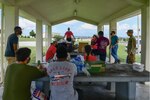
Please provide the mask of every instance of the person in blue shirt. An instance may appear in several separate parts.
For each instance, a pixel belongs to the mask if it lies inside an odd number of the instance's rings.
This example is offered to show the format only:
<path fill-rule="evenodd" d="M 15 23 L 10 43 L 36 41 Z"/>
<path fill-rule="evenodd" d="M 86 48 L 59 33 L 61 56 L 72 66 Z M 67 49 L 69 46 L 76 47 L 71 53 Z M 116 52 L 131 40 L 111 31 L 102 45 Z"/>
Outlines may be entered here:
<path fill-rule="evenodd" d="M 5 56 L 8 62 L 8 65 L 14 63 L 16 61 L 15 57 L 16 55 L 15 54 L 18 48 L 18 40 L 19 42 L 18 36 L 22 34 L 22 30 L 21 27 L 17 26 L 14 28 L 14 33 L 9 36 L 7 40 L 7 43 L 5 52 Z"/>
<path fill-rule="evenodd" d="M 118 36 L 117 36 L 115 31 L 112 31 L 110 35 L 111 35 L 111 42 L 110 47 L 111 51 L 111 55 L 114 57 L 115 61 L 114 63 L 120 63 L 120 61 L 117 54 L 118 48 Z"/>

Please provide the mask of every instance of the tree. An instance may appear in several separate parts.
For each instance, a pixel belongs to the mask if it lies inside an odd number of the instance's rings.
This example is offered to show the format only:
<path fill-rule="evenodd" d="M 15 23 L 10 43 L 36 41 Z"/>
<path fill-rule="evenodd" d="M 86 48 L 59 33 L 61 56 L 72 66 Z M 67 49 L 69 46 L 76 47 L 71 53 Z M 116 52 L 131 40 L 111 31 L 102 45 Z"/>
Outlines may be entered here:
<path fill-rule="evenodd" d="M 31 36 L 35 38 L 36 36 L 36 34 L 33 29 L 30 33 L 30 37 Z"/>
<path fill-rule="evenodd" d="M 59 35 L 54 35 L 53 39 L 54 38 L 56 41 L 60 41 L 58 40 L 63 39 L 63 36 Z"/>

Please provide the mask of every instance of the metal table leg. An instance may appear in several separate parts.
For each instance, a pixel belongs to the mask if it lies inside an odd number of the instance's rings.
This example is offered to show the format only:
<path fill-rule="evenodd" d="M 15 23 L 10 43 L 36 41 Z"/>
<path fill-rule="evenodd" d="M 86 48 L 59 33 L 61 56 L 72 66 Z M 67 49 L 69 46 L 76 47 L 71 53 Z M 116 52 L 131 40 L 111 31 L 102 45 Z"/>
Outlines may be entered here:
<path fill-rule="evenodd" d="M 135 100 L 136 94 L 136 82 L 116 82 L 116 100 Z"/>

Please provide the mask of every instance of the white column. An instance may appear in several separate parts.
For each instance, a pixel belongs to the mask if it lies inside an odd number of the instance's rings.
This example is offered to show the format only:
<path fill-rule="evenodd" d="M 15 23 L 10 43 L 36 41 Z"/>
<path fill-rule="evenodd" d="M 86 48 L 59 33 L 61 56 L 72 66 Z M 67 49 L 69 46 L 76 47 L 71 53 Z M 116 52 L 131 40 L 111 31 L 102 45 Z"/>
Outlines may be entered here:
<path fill-rule="evenodd" d="M 40 20 L 36 20 L 36 63 L 38 60 L 42 61 L 43 45 L 43 38 L 42 25 L 42 21 Z"/>
<path fill-rule="evenodd" d="M 146 70 L 150 71 L 150 65 L 149 67 L 150 63 L 150 51 L 149 53 L 150 49 L 150 0 L 149 1 L 149 6 L 147 8 L 147 30 L 146 39 L 147 37 L 146 42 L 146 62 L 145 67 L 146 65 Z"/>
<path fill-rule="evenodd" d="M 49 25 L 46 26 L 46 31 L 47 43 L 46 47 L 48 48 L 50 45 L 52 41 L 52 27 Z"/>
<path fill-rule="evenodd" d="M 117 32 L 117 25 L 116 20 L 111 20 L 113 21 L 110 21 L 109 25 L 110 27 L 109 32 L 113 31 Z M 111 56 L 111 52 L 109 52 L 109 60 L 112 64 L 114 62 L 114 58 Z M 111 41 L 111 36 L 109 34 L 109 38 Z M 117 33 L 116 32 L 116 34 L 117 34 Z"/>
<path fill-rule="evenodd" d="M 1 8 L 4 10 L 4 27 L 5 39 L 5 43 L 6 43 L 8 36 L 14 32 L 14 28 L 17 24 L 18 26 L 19 18 L 19 9 L 17 7 L 5 5 Z"/>
<path fill-rule="evenodd" d="M 149 29 L 148 24 L 148 18 L 149 20 L 148 15 L 148 7 L 144 6 L 143 6 L 141 10 L 141 17 L 142 21 L 141 19 L 142 24 L 141 27 L 142 25 L 141 34 L 142 32 L 141 36 L 142 35 L 141 39 L 142 37 L 141 41 L 142 39 L 141 43 L 142 41 L 141 46 L 141 63 L 145 65 L 147 70 L 150 64 L 149 60 L 150 60 L 149 56 L 150 54 L 149 50 L 150 52 L 150 47 L 149 49 L 150 45 L 149 43 L 150 43 L 149 41 L 150 35 L 148 32 L 148 27 Z"/>
<path fill-rule="evenodd" d="M 14 32 L 14 28 L 17 24 L 18 26 L 19 16 L 19 9 L 17 7 L 5 5 L 2 5 L 2 15 L 1 20 L 2 18 L 1 27 L 1 35 L 2 33 L 1 37 L 2 35 L 1 42 L 1 62 L 2 60 L 1 65 L 1 74 L 2 78 L 1 81 L 3 81 L 4 75 L 4 73 L 6 69 L 7 64 L 4 56 L 4 52 L 6 47 L 7 41 L 8 36 Z"/>
<path fill-rule="evenodd" d="M 100 24 L 97 26 L 97 31 L 99 32 L 100 31 L 104 31 L 104 26 Z"/>

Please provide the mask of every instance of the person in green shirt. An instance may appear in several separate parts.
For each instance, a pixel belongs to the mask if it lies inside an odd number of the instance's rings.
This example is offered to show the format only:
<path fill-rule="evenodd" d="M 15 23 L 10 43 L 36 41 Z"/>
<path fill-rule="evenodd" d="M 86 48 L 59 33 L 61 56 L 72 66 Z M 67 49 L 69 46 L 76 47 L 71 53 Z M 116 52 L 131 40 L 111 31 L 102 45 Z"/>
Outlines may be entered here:
<path fill-rule="evenodd" d="M 44 77 L 46 75 L 46 71 L 42 70 L 43 69 L 39 69 L 36 67 L 32 67 L 34 66 L 26 65 L 29 63 L 30 59 L 31 50 L 27 48 L 21 48 L 17 50 L 16 54 L 16 58 L 17 62 L 12 64 L 8 65 L 5 76 L 4 83 L 4 88 L 3 97 L 2 95 L 3 100 L 31 100 L 31 95 L 30 91 L 31 83 L 32 81 L 41 77 Z"/>
<path fill-rule="evenodd" d="M 133 35 L 133 29 L 132 31 L 131 29 L 127 31 L 127 35 L 130 37 L 128 42 L 127 49 L 127 55 L 128 53 L 127 58 L 127 63 L 132 64 L 135 62 L 136 46 L 136 40 L 134 36 Z"/>

